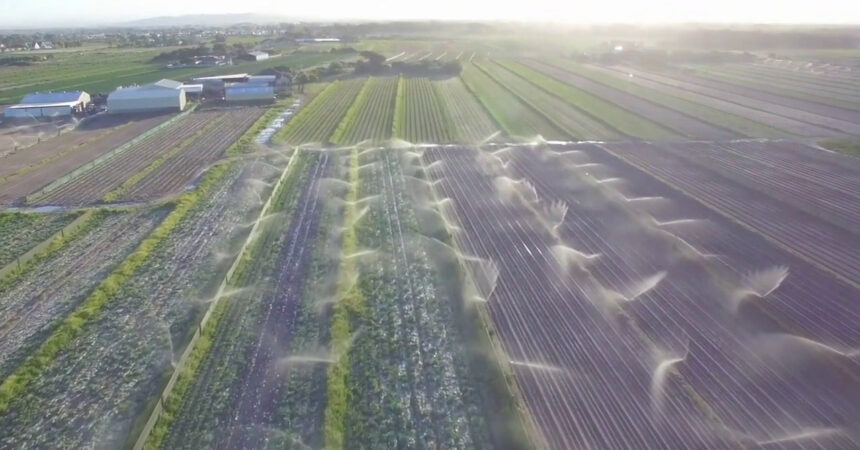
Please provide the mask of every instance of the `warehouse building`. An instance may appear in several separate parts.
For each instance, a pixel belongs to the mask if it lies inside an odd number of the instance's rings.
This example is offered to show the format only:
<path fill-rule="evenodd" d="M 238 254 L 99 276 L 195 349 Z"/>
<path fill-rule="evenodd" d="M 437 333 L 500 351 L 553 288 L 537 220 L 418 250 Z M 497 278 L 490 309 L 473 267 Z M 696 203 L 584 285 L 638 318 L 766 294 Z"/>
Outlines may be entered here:
<path fill-rule="evenodd" d="M 228 102 L 240 102 L 257 103 L 272 102 L 275 98 L 275 91 L 273 86 L 265 83 L 231 83 L 226 86 L 224 99 Z"/>
<path fill-rule="evenodd" d="M 163 111 L 182 111 L 186 104 L 186 95 L 181 82 L 165 79 L 148 85 L 120 88 L 108 95 L 107 106 L 109 113 L 129 113 Z"/>
<path fill-rule="evenodd" d="M 4 113 L 4 118 L 9 119 L 32 118 L 66 118 L 83 114 L 91 100 L 90 95 L 83 91 L 72 91 L 70 92 L 53 92 L 28 94 L 22 100 L 20 104 L 7 107 Z"/>

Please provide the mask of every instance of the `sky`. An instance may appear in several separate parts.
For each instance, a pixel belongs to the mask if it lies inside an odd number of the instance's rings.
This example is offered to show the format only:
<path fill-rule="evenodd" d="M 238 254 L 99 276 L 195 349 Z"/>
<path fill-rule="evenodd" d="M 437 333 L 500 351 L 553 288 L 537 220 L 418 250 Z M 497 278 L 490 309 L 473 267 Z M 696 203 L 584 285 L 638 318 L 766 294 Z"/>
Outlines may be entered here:
<path fill-rule="evenodd" d="M 395 20 L 408 19 L 546 21 L 580 23 L 670 23 L 693 22 L 790 23 L 860 23 L 860 1 L 842 0 L 722 0 L 699 1 L 693 0 L 596 0 L 588 1 L 566 0 L 536 0 L 522 1 L 500 0 L 435 0 L 431 1 L 387 0 L 368 1 L 356 0 L 331 0 L 304 2 L 277 0 L 246 0 L 229 2 L 210 0 L 0 0 L 0 28 L 30 28 L 68 24 L 76 26 L 103 25 L 157 16 L 170 16 L 190 14 L 260 13 L 307 19 L 334 20 Z"/>

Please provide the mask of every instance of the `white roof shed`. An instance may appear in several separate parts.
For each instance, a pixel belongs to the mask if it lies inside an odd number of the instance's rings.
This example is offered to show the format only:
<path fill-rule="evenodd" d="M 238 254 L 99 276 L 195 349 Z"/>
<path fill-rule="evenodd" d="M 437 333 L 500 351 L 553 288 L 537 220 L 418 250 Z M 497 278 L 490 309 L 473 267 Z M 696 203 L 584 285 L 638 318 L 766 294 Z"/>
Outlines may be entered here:
<path fill-rule="evenodd" d="M 28 94 L 22 99 L 21 104 L 43 104 L 66 103 L 80 103 L 85 105 L 91 101 L 89 94 L 83 91 L 65 91 L 61 92 L 39 92 Z"/>
<path fill-rule="evenodd" d="M 46 103 L 34 103 L 13 105 L 6 108 L 3 114 L 5 118 L 10 119 L 33 118 L 58 118 L 71 116 L 75 110 L 81 103 L 77 101 L 72 101 L 68 102 Z"/>
<path fill-rule="evenodd" d="M 186 98 L 182 83 L 174 80 L 163 79 L 157 82 L 147 85 L 117 89 L 108 96 L 107 102 L 108 112 L 113 113 L 127 113 L 161 111 L 182 111 L 186 104 Z"/>

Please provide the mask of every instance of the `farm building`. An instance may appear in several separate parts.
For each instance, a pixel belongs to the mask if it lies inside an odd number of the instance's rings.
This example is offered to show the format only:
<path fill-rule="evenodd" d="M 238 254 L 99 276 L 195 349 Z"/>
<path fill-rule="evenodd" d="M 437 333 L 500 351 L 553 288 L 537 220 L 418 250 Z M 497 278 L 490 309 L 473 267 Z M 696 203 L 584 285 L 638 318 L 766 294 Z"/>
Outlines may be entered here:
<path fill-rule="evenodd" d="M 263 83 L 234 83 L 226 85 L 225 92 L 225 100 L 228 102 L 270 102 L 274 100 L 275 96 L 274 86 Z"/>
<path fill-rule="evenodd" d="M 118 89 L 109 95 L 107 101 L 108 113 L 128 113 L 158 111 L 182 111 L 186 104 L 186 95 L 181 82 L 165 79 L 151 84 Z"/>
<path fill-rule="evenodd" d="M 269 59 L 269 54 L 265 52 L 255 51 L 251 51 L 253 52 L 249 52 L 245 55 L 243 55 L 243 58 L 246 59 L 253 61 L 261 61 Z"/>
<path fill-rule="evenodd" d="M 287 73 L 271 68 L 264 70 L 253 76 L 249 76 L 248 81 L 256 82 L 258 81 L 270 83 L 275 89 L 276 93 L 290 93 L 290 83 L 291 79 Z"/>
<path fill-rule="evenodd" d="M 181 89 L 185 92 L 186 96 L 191 96 L 194 98 L 196 98 L 203 94 L 204 84 L 183 84 Z"/>
<path fill-rule="evenodd" d="M 21 118 L 57 118 L 68 117 L 79 114 L 84 112 L 91 99 L 89 94 L 83 91 L 73 91 L 69 92 L 58 92 L 36 93 L 26 95 L 22 100 L 20 104 L 9 106 L 4 112 L 4 117 L 8 119 Z"/>

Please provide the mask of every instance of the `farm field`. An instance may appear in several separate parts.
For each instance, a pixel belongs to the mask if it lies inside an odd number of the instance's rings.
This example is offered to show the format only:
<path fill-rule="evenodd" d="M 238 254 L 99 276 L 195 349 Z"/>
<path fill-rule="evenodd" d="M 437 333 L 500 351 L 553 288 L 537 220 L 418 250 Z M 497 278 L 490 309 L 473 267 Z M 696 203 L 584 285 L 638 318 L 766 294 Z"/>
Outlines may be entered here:
<path fill-rule="evenodd" d="M 835 119 L 805 111 L 743 96 L 689 82 L 680 74 L 673 79 L 668 73 L 649 72 L 624 66 L 610 68 L 634 83 L 704 104 L 712 105 L 728 112 L 732 112 L 798 136 L 816 137 L 859 132 L 857 124 L 845 120 Z"/>
<path fill-rule="evenodd" d="M 444 104 L 441 103 L 434 82 L 424 78 L 401 78 L 398 87 L 394 117 L 393 135 L 397 138 L 414 143 L 441 143 L 454 142 L 458 140 Z"/>
<path fill-rule="evenodd" d="M 620 138 L 621 134 L 602 122 L 588 115 L 519 76 L 514 72 L 508 70 L 503 66 L 492 64 L 484 65 L 478 63 L 474 64 L 495 80 L 506 87 L 520 99 L 542 115 L 560 129 L 564 130 L 571 138 L 579 140 L 615 140 Z"/>
<path fill-rule="evenodd" d="M 471 65 L 466 65 L 461 75 L 461 79 L 466 87 L 476 98 L 509 137 L 524 139 L 531 139 L 538 136 L 548 139 L 565 139 L 569 137 L 564 131 L 560 130 L 536 111 L 521 101 L 513 94 L 478 68 Z"/>
<path fill-rule="evenodd" d="M 391 138 L 399 79 L 394 77 L 372 78 L 367 82 L 351 107 L 332 140 L 340 144 L 353 144 L 365 141 L 385 141 Z"/>
<path fill-rule="evenodd" d="M 338 126 L 359 94 L 366 80 L 361 78 L 343 81 L 335 81 L 327 86 L 315 96 L 313 101 L 303 109 L 275 137 L 275 142 L 283 142 L 291 144 L 302 144 L 309 143 L 324 144 L 329 142 Z"/>
<path fill-rule="evenodd" d="M 78 214 L 30 214 L 13 212 L 0 214 L 0 256 L 0 267 L 7 265 L 30 249 L 62 229 L 76 218 Z"/>
<path fill-rule="evenodd" d="M 849 325 L 858 319 L 849 299 L 856 298 L 856 289 L 702 206 L 671 189 L 595 147 L 565 147 L 548 150 L 511 149 L 499 151 L 493 171 L 480 161 L 488 157 L 470 149 L 430 150 L 428 162 L 437 165 L 442 192 L 455 204 L 464 250 L 498 266 L 498 278 L 487 303 L 516 374 L 526 404 L 550 448 L 601 447 L 705 446 L 713 448 L 754 445 L 802 431 L 796 424 L 814 422 L 820 426 L 845 430 L 842 418 L 851 408 L 850 403 L 829 396 L 832 392 L 792 380 L 797 374 L 770 350 L 806 352 L 804 358 L 834 359 L 815 368 L 815 374 L 831 386 L 848 386 L 858 369 L 839 349 L 857 347 L 857 336 Z M 822 433 L 814 438 L 823 447 L 848 448 L 855 444 L 853 436 Z M 808 398 L 814 410 L 798 408 L 790 398 Z M 754 412 L 757 407 L 780 413 L 765 418 Z M 828 301 L 810 304 L 803 301 L 811 295 Z M 762 367 L 770 367 L 766 382 L 761 377 Z M 613 410 L 611 422 L 600 415 Z M 610 381 L 624 374 L 625 382 Z M 725 427 L 733 433 L 714 432 Z M 628 432 L 612 431 L 627 426 Z"/>
<path fill-rule="evenodd" d="M 441 101 L 448 109 L 451 121 L 456 130 L 456 134 L 462 142 L 479 143 L 492 138 L 496 135 L 501 133 L 499 126 L 480 104 L 478 100 L 471 95 L 461 80 L 457 79 L 439 82 L 436 86 Z"/>
<path fill-rule="evenodd" d="M 95 118 L 81 129 L 27 148 L 7 154 L 0 159 L 4 177 L 0 180 L 0 204 L 9 204 L 20 201 L 25 197 L 80 167 L 90 163 L 101 156 L 169 120 L 171 115 L 160 115 L 118 124 L 113 117 L 103 117 Z"/>
<path fill-rule="evenodd" d="M 134 117 L 98 115 L 73 126 L 42 122 L 26 130 L 5 128 L 0 165 L 0 448 L 574 449 L 860 449 L 860 307 L 860 160 L 850 154 L 860 132 L 860 80 L 854 72 L 823 65 L 777 64 L 775 57 L 739 52 L 655 52 L 656 39 L 628 48 L 603 38 L 618 30 L 594 28 L 589 43 L 501 32 L 466 38 L 478 24 L 468 23 L 454 32 L 419 38 L 418 25 L 389 24 L 400 34 L 303 45 L 291 33 L 270 40 L 285 56 L 223 69 L 230 71 L 364 59 L 294 76 L 294 93 L 269 104 L 234 105 L 217 99 L 193 100 L 183 113 Z M 32 66 L 0 67 L 0 97 L 27 91 L 130 83 L 164 71 L 147 60 L 164 49 L 87 49 L 117 60 L 100 66 L 68 49 Z M 339 29 L 362 35 L 363 24 L 334 24 L 319 37 Z M 173 71 L 186 77 L 217 72 L 210 68 Z M 228 42 L 255 42 L 256 36 L 229 36 Z"/>

